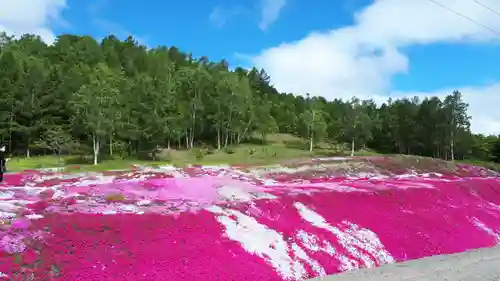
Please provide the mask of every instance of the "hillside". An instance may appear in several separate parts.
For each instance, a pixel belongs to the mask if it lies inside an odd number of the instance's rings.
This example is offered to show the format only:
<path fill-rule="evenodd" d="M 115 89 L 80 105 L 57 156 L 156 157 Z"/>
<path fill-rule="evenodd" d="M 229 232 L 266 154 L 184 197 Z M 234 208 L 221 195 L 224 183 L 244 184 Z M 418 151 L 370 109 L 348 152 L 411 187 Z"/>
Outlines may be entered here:
<path fill-rule="evenodd" d="M 29 171 L 5 175 L 5 183 L 0 184 L 0 276 L 12 280 L 41 280 L 45 279 L 90 281 L 125 280 L 203 280 L 212 281 L 248 280 L 297 281 L 364 268 L 369 268 L 441 254 L 449 254 L 496 245 L 500 238 L 500 177 L 498 173 L 477 167 L 412 156 L 368 156 L 364 157 L 325 157 L 306 160 L 285 161 L 274 165 L 214 166 L 190 166 L 179 168 L 168 165 L 153 167 L 136 166 L 133 170 L 84 173 L 68 173 Z"/>

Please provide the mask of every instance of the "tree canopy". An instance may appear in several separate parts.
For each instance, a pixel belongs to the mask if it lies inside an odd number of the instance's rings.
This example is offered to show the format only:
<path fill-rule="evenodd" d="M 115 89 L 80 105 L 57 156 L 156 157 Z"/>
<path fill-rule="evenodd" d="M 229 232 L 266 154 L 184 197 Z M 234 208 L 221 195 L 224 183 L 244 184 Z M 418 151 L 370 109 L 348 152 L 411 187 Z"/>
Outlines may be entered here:
<path fill-rule="evenodd" d="M 312 151 L 318 142 L 326 141 L 345 144 L 354 151 L 366 147 L 385 153 L 404 153 L 448 159 L 462 159 L 469 158 L 500 161 L 500 142 L 498 136 L 486 136 L 472 133 L 466 104 L 457 90 L 443 99 L 437 97 L 396 99 L 377 105 L 373 100 L 327 100 L 304 93 L 281 93 L 271 84 L 271 78 L 262 69 L 230 69 L 226 61 L 213 62 L 206 57 L 195 58 L 173 46 L 148 49 L 130 37 L 123 41 L 112 35 L 99 42 L 90 36 L 60 35 L 53 45 L 46 45 L 38 36 L 26 35 L 16 39 L 3 33 L 0 38 L 0 139 L 13 154 L 29 156 L 33 154 L 64 153 L 77 149 L 94 155 L 95 162 L 101 152 L 133 155 L 159 147 L 176 147 L 180 149 L 191 149 L 200 144 L 211 145 L 218 150 L 229 145 L 237 145 L 254 135 L 260 135 L 265 142 L 266 135 L 273 133 L 288 133 L 304 138 Z"/>

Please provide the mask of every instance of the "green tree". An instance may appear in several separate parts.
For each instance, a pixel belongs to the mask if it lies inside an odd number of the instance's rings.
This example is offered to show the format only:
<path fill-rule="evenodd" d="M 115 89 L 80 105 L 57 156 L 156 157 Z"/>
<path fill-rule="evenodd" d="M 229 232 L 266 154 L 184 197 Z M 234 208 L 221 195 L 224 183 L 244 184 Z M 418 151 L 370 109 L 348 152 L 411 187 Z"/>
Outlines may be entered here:
<path fill-rule="evenodd" d="M 372 121 L 366 110 L 361 103 L 359 99 L 353 98 L 349 104 L 349 109 L 347 113 L 343 119 L 343 127 L 342 129 L 345 142 L 349 141 L 351 145 L 351 156 L 354 156 L 356 149 L 362 147 L 371 139 L 372 135 L 371 128 L 372 130 Z"/>
<path fill-rule="evenodd" d="M 113 122 L 117 112 L 119 101 L 119 88 L 122 77 L 119 72 L 109 68 L 106 64 L 100 63 L 89 72 L 89 82 L 81 86 L 75 94 L 73 102 L 77 112 L 74 119 L 81 119 L 86 132 L 91 136 L 92 142 L 94 165 L 98 164 L 98 159 L 103 139 L 113 130 Z"/>
<path fill-rule="evenodd" d="M 462 94 L 458 91 L 454 91 L 453 94 L 446 97 L 444 103 L 444 109 L 446 113 L 446 118 L 448 122 L 447 132 L 449 133 L 450 152 L 451 160 L 454 161 L 455 159 L 455 146 L 457 135 L 460 130 L 470 131 L 470 118 L 467 113 L 468 104 L 462 101 Z"/>

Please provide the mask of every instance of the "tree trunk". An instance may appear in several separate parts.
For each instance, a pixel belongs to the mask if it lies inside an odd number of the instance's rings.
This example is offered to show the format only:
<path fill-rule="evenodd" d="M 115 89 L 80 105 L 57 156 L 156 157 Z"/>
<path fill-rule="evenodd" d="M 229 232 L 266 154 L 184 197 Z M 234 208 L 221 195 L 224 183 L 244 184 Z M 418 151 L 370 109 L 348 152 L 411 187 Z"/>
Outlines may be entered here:
<path fill-rule="evenodd" d="M 226 132 L 225 139 L 224 147 L 227 147 L 228 146 L 229 134 L 227 133 Z"/>
<path fill-rule="evenodd" d="M 192 120 L 192 124 L 190 142 L 190 149 L 194 148 L 194 140 L 196 124 L 196 110 L 197 112 L 196 104 L 194 104 L 193 107 Z M 195 100 L 197 96 L 195 92 Z"/>
<path fill-rule="evenodd" d="M 354 156 L 355 154 L 355 139 L 353 136 L 351 143 L 351 156 Z"/>
<path fill-rule="evenodd" d="M 110 135 L 109 150 L 110 156 L 114 155 L 113 154 L 113 134 Z"/>
<path fill-rule="evenodd" d="M 455 160 L 454 155 L 454 132 L 456 127 L 455 124 L 455 107 L 453 107 L 452 112 L 452 123 L 451 121 L 452 128 L 450 132 L 450 145 L 451 161 L 453 161 Z"/>
<path fill-rule="evenodd" d="M 9 131 L 9 145 L 8 150 L 10 154 L 12 150 L 12 137 L 13 115 L 13 110 L 14 106 L 12 102 L 12 104 L 10 114 Z"/>
<path fill-rule="evenodd" d="M 194 147 L 194 130 L 193 130 L 190 140 L 190 149 L 193 149 Z"/>
<path fill-rule="evenodd" d="M 142 147 L 141 144 L 142 136 L 140 136 L 137 141 L 137 148 L 136 146 L 137 155 L 139 155 L 141 151 Z"/>
<path fill-rule="evenodd" d="M 171 148 L 171 143 L 170 138 L 167 142 L 167 149 L 170 150 Z"/>
<path fill-rule="evenodd" d="M 450 145 L 451 157 L 451 161 L 455 161 L 454 152 L 454 133 L 452 130 L 451 135 L 451 141 Z"/>
<path fill-rule="evenodd" d="M 310 144 L 309 151 L 312 152 L 313 150 L 313 146 L 314 130 L 315 114 L 315 110 L 313 110 L 312 113 L 312 119 L 310 129 Z"/>
<path fill-rule="evenodd" d="M 217 149 L 220 150 L 221 148 L 221 136 L 220 127 L 218 127 L 217 130 Z"/>
<path fill-rule="evenodd" d="M 30 118 L 29 123 L 29 129 L 30 127 L 28 134 L 28 146 L 26 152 L 26 158 L 30 158 L 30 146 L 32 138 L 32 131 L 31 133 L 32 125 L 33 121 L 32 118 Z M 34 106 L 35 94 L 33 90 L 31 92 L 31 111 L 34 111 Z"/>
<path fill-rule="evenodd" d="M 252 120 L 250 120 L 247 124 L 242 134 L 241 133 L 241 137 L 245 137 L 245 135 L 250 127 L 252 123 Z M 240 142 L 240 135 L 238 135 L 238 145 Z"/>
<path fill-rule="evenodd" d="M 93 136 L 93 164 L 96 165 L 98 164 L 99 148 L 100 147 L 99 138 L 95 133 Z"/>
<path fill-rule="evenodd" d="M 128 155 L 131 156 L 132 156 L 132 151 L 133 153 L 132 149 L 134 149 L 132 146 L 132 142 L 130 139 L 128 142 L 128 146 L 127 151 L 128 149 Z"/>
<path fill-rule="evenodd" d="M 58 166 L 64 166 L 64 162 L 61 156 L 61 151 L 59 147 L 57 150 L 58 162 Z"/>

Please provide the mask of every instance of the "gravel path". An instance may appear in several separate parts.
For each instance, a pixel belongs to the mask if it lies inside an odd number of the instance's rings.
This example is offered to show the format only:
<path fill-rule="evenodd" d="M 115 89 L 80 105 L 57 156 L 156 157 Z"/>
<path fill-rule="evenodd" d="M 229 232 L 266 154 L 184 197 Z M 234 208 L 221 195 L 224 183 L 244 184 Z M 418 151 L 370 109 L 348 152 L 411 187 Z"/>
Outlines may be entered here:
<path fill-rule="evenodd" d="M 373 269 L 365 269 L 343 274 L 313 279 L 310 281 L 363 281 L 367 280 L 374 281 L 500 281 L 500 247 L 495 247 L 475 250 L 458 254 L 437 256 L 401 263 L 393 264 Z"/>

